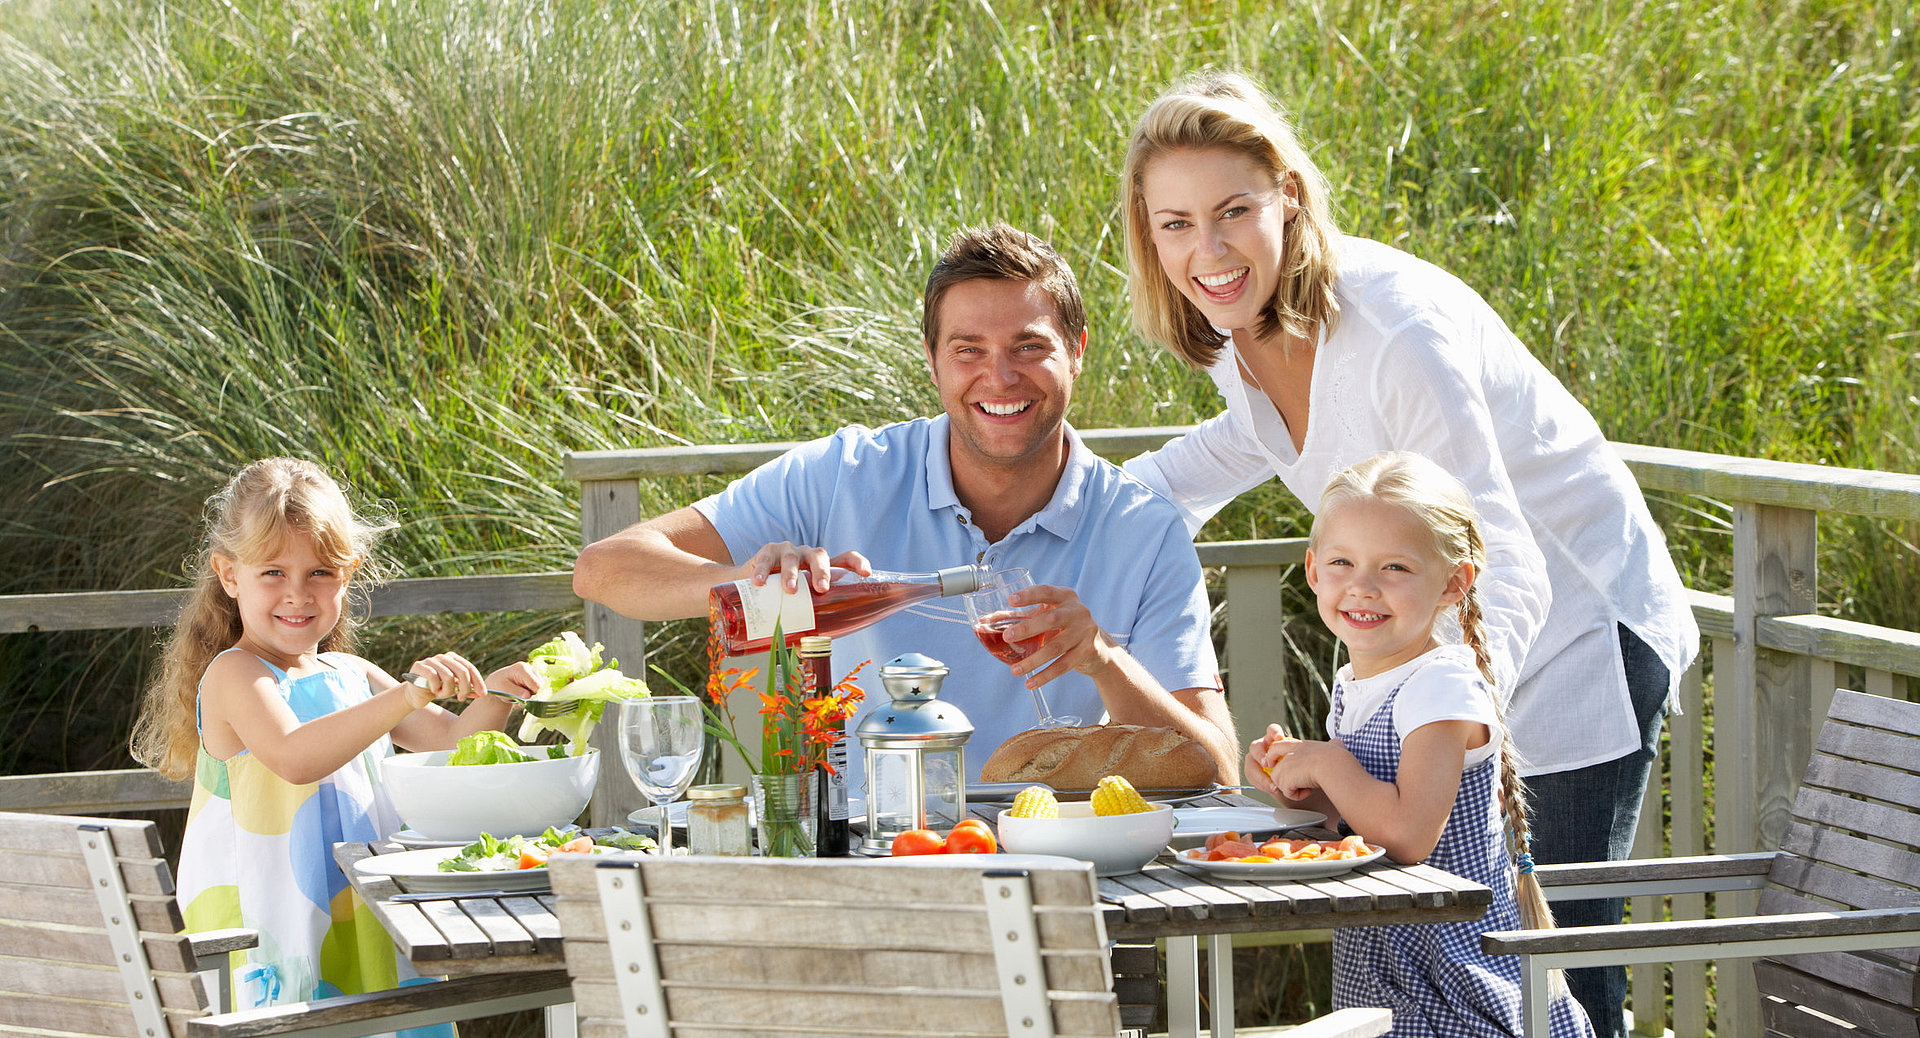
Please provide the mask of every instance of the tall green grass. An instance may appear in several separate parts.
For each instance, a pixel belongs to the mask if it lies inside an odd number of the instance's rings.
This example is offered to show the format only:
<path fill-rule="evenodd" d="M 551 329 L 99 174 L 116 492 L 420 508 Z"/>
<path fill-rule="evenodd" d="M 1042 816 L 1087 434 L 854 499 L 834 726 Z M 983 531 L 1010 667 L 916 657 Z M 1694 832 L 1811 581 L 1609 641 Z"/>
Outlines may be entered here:
<path fill-rule="evenodd" d="M 1448 266 L 1480 289 L 1618 440 L 1848 466 L 1916 471 L 1920 274 L 1920 106 L 1911 2 L 1490 4 L 1385 2 L 1132 4 L 815 0 L 797 3 L 384 0 L 234 0 L 226 4 L 0 1 L 0 554 L 8 592 L 177 585 L 205 496 L 248 459 L 281 451 L 316 457 L 401 521 L 387 545 L 396 574 L 419 575 L 564 568 L 578 544 L 577 492 L 557 477 L 563 450 L 809 437 L 850 421 L 877 424 L 937 408 L 916 347 L 919 287 L 942 242 L 961 224 L 1003 218 L 1051 237 L 1079 270 L 1093 319 L 1092 350 L 1073 413 L 1080 427 L 1185 423 L 1218 408 L 1209 385 L 1130 332 L 1114 210 L 1114 175 L 1132 116 L 1177 74 L 1209 64 L 1244 66 L 1293 108 L 1336 186 L 1343 224 Z M 126 714 L 153 635 L 0 638 L 10 771 L 122 765 Z M 1912 532 L 1835 523 L 1824 597 L 1863 619 L 1920 627 Z M 574 619 L 548 615 L 386 625 L 369 650 L 384 660 L 449 640 L 498 661 Z M 1697 586 L 1723 581 L 1726 513 L 1707 501 L 1661 506 Z M 1294 533 L 1300 510 L 1272 488 L 1238 503 L 1205 533 L 1214 539 Z M 1325 661 L 1309 609 L 1291 632 L 1307 665 Z M 646 487 L 649 512 L 685 502 L 697 484 Z"/>

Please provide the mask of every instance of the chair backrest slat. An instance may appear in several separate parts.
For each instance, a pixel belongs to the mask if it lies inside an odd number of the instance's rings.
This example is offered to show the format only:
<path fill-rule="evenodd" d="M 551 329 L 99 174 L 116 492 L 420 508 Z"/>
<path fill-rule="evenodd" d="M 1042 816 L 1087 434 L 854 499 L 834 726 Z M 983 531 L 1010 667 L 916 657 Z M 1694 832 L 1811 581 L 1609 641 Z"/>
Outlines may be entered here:
<path fill-rule="evenodd" d="M 845 1035 L 923 1035 L 930 1029 L 959 1036 L 1007 1035 L 980 868 L 890 865 L 857 860 L 647 859 L 637 867 L 666 1005 L 676 1038 L 741 1028 L 760 1033 L 804 1033 L 824 1027 Z M 1037 941 L 1056 1034 L 1108 1038 L 1120 1027 L 1106 956 L 1105 932 L 1090 869 L 1029 869 Z M 556 859 L 551 870 L 583 1038 L 626 1034 L 596 876 L 606 859 Z"/>
<path fill-rule="evenodd" d="M 73 1001 L 56 997 L 0 994 L 0 1029 L 19 1031 L 42 1030 L 68 1035 L 99 1036 L 103 1038 L 146 1038 L 136 1027 L 132 1013 L 122 1005 Z M 186 1038 L 186 1021 L 201 1014 L 193 1011 L 166 1009 L 166 1018 L 172 1038 Z"/>
<path fill-rule="evenodd" d="M 178 933 L 181 923 L 170 870 L 162 857 L 157 831 L 150 821 L 0 813 L 0 853 L 9 863 L 0 876 L 0 954 L 6 955 L 4 993 L 0 993 L 0 1021 L 12 1028 L 44 1028 L 69 1034 L 149 1038 L 128 1004 L 128 982 L 143 990 L 151 978 L 165 1028 L 176 1036 L 185 1034 L 185 1021 L 208 1011 L 207 992 L 194 966 L 188 939 Z M 126 888 L 105 898 L 114 909 L 110 917 L 83 858 L 83 838 L 96 841 L 100 864 Z M 109 917 L 132 923 L 125 932 L 136 961 L 123 962 L 110 935 Z"/>
<path fill-rule="evenodd" d="M 140 821 L 11 813 L 0 813 L 0 851 L 19 853 L 24 856 L 49 855 L 64 858 L 74 856 L 75 852 L 70 833 L 81 824 L 104 825 L 110 835 L 116 855 L 124 858 L 156 860 L 163 858 L 163 850 L 157 830 L 152 824 Z M 72 824 L 63 828 L 45 824 L 48 819 L 62 819 Z"/>
<path fill-rule="evenodd" d="M 63 888 L 25 884 L 0 884 L 0 918 L 25 923 L 47 923 L 89 926 L 99 921 L 98 901 L 89 889 L 74 887 Z M 142 931 L 177 933 L 184 925 L 184 919 L 172 895 L 135 895 L 129 896 L 135 923 Z"/>

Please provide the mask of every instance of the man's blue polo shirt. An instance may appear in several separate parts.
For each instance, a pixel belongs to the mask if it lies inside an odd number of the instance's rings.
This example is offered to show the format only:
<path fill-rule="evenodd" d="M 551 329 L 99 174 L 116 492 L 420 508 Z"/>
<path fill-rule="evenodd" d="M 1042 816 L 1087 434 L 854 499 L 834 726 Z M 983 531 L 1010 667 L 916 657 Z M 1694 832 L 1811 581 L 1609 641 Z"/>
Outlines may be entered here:
<path fill-rule="evenodd" d="M 927 572 L 978 561 L 993 569 L 1025 567 L 1036 583 L 1072 587 L 1100 625 L 1167 689 L 1218 687 L 1218 667 L 1210 635 L 1209 606 L 1195 550 L 1176 508 L 1093 452 L 1069 429 L 1069 461 L 1049 504 L 997 543 L 989 544 L 953 493 L 948 447 L 948 419 L 943 415 L 871 429 L 857 425 L 795 448 L 693 506 L 715 526 L 738 564 L 769 543 L 784 541 L 864 554 L 876 570 Z M 864 659 L 872 661 L 859 677 L 867 695 L 860 717 L 888 698 L 878 679 L 878 668 L 902 653 L 923 652 L 951 668 L 941 696 L 956 703 L 976 728 L 965 750 L 970 781 L 999 743 L 1037 723 L 1035 707 L 1022 682 L 978 643 L 957 598 L 933 600 L 834 642 L 833 667 L 836 678 Z M 1090 724 L 1104 719 L 1104 709 L 1091 679 L 1072 672 L 1043 687 L 1053 713 L 1077 715 Z M 850 747 L 853 796 L 865 787 L 858 743 Z"/>

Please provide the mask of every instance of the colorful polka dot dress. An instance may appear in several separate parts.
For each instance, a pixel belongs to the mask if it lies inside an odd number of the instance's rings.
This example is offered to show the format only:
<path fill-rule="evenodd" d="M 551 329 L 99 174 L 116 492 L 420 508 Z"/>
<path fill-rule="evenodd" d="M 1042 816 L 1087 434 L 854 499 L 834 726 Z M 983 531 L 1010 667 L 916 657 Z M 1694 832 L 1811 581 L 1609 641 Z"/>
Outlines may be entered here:
<path fill-rule="evenodd" d="M 231 956 L 236 1010 L 381 990 L 423 981 L 396 952 L 390 936 L 348 885 L 332 854 L 335 842 L 383 840 L 401 827 L 379 779 L 378 762 L 393 751 L 384 735 L 341 768 L 315 784 L 293 784 L 279 777 L 245 750 L 221 762 L 201 748 L 179 862 L 177 893 L 189 933 L 242 926 L 259 931 L 259 946 Z M 293 678 L 267 663 L 290 709 L 302 724 L 368 699 L 372 693 L 363 671 L 343 660 L 321 656 L 330 669 Z M 400 1032 L 412 1038 L 452 1037 L 451 1025 Z"/>

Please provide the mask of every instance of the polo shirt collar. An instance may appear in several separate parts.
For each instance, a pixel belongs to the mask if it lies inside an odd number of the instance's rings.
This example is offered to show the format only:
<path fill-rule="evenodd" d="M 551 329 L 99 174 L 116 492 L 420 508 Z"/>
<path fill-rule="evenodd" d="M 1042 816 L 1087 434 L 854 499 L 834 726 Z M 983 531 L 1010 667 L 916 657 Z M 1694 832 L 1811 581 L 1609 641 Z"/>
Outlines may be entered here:
<path fill-rule="evenodd" d="M 1043 528 L 1064 540 L 1071 540 L 1077 532 L 1084 510 L 1082 506 L 1096 458 L 1070 424 L 1063 423 L 1063 430 L 1068 442 L 1068 455 L 1065 469 L 1050 501 L 1037 513 L 1012 531 L 1009 536 L 1033 526 Z M 927 507 L 932 511 L 948 508 L 965 511 L 953 488 L 949 447 L 950 423 L 948 416 L 941 414 L 930 422 L 925 463 Z"/>

